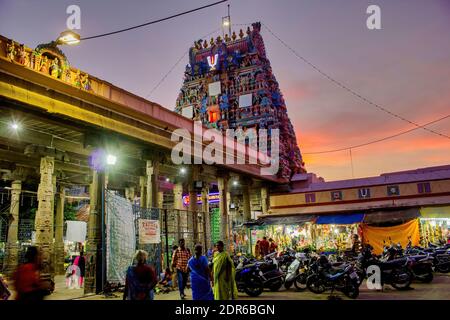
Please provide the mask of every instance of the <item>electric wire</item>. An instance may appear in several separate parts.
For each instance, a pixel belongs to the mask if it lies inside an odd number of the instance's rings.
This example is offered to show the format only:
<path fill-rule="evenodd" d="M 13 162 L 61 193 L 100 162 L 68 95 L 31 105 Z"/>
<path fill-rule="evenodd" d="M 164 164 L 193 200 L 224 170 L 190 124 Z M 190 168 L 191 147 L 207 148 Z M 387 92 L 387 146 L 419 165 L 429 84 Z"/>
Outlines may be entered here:
<path fill-rule="evenodd" d="M 302 152 L 302 154 L 307 155 L 309 155 L 331 153 L 353 149 L 354 149 L 381 142 L 390 139 L 409 133 L 422 128 L 429 125 L 439 122 L 448 118 L 450 118 L 450 114 L 429 122 L 422 125 L 418 127 L 413 128 L 391 135 L 364 143 L 351 146 L 347 147 L 340 148 L 328 150 L 313 152 Z"/>
<path fill-rule="evenodd" d="M 80 40 L 86 40 L 104 37 L 124 32 L 132 30 L 146 26 L 154 24 L 175 18 L 181 16 L 201 10 L 214 6 L 215 6 L 228 1 L 229 0 L 222 0 L 214 3 L 183 12 L 163 18 L 145 23 L 131 27 L 126 28 L 106 33 L 81 38 Z"/>
<path fill-rule="evenodd" d="M 270 34 L 274 37 L 284 46 L 293 53 L 296 57 L 300 59 L 311 67 L 323 76 L 335 84 L 348 92 L 359 99 L 372 106 L 392 116 L 417 127 L 427 131 L 445 138 L 450 139 L 450 136 L 422 126 L 417 123 L 395 113 L 374 102 L 363 96 L 354 90 L 350 88 L 346 85 L 332 77 L 300 54 L 294 49 L 290 46 L 272 31 L 267 25 L 263 23 L 263 25 Z"/>

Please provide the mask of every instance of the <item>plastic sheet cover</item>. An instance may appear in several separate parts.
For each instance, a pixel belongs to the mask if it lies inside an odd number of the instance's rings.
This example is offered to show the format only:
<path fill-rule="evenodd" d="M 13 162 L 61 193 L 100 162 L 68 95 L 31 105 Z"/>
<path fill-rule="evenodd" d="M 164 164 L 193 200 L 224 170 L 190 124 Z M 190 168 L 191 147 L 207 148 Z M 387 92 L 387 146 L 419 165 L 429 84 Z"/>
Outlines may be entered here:
<path fill-rule="evenodd" d="M 134 217 L 131 202 L 109 191 L 106 194 L 106 226 L 107 264 L 107 281 L 111 282 L 125 284 L 126 269 L 132 264 L 136 248 L 136 235 Z"/>

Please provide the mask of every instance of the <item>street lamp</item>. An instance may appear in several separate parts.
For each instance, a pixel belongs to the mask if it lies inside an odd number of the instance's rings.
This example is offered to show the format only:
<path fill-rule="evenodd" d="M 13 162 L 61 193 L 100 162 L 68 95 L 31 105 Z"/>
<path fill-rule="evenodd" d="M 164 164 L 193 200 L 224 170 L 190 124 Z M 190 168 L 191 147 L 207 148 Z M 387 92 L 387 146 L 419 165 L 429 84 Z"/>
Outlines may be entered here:
<path fill-rule="evenodd" d="M 10 126 L 14 131 L 18 131 L 20 129 L 20 125 L 16 122 L 12 122 L 11 124 L 10 122 Z"/>
<path fill-rule="evenodd" d="M 115 165 L 117 161 L 117 157 L 115 155 L 109 154 L 108 154 L 106 158 L 106 164 L 109 165 Z"/>
<path fill-rule="evenodd" d="M 180 167 L 180 174 L 185 174 L 186 172 L 186 168 L 182 167 L 181 169 Z"/>
<path fill-rule="evenodd" d="M 79 43 L 80 41 L 80 35 L 71 30 L 66 30 L 61 33 L 56 42 L 59 44 L 75 45 Z"/>

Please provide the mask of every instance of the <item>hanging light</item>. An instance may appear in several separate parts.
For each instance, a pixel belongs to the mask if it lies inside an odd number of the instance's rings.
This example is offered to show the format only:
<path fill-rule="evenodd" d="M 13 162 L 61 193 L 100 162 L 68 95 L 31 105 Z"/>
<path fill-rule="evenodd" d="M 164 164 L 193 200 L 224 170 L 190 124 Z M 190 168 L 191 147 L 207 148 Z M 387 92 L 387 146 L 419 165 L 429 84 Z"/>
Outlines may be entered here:
<path fill-rule="evenodd" d="M 62 32 L 58 38 L 57 41 L 58 44 L 63 44 L 74 45 L 80 43 L 80 35 L 71 30 L 67 30 L 63 32 Z"/>
<path fill-rule="evenodd" d="M 109 154 L 108 154 L 106 158 L 106 163 L 109 165 L 115 165 L 117 161 L 117 157 L 115 155 Z"/>

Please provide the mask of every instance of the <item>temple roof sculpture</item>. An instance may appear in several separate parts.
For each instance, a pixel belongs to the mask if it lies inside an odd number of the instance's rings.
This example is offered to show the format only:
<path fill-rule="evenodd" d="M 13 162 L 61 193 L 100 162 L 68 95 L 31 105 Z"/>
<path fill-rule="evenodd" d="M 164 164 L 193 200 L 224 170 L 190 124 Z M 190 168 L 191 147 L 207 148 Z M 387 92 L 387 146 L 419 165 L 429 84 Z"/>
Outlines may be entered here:
<path fill-rule="evenodd" d="M 293 127 L 288 116 L 285 102 L 267 56 L 263 39 L 260 33 L 261 29 L 261 23 L 252 23 L 252 31 L 249 26 L 244 34 L 242 28 L 237 36 L 234 31 L 231 36 L 212 38 L 208 41 L 202 39 L 195 41 L 189 52 L 189 63 L 186 67 L 184 75 L 183 85 L 177 98 L 175 111 L 193 120 L 201 120 L 204 125 L 222 130 L 231 129 L 241 129 L 245 131 L 250 128 L 271 130 L 280 129 L 280 168 L 278 176 L 289 179 L 295 174 L 306 172 Z"/>

